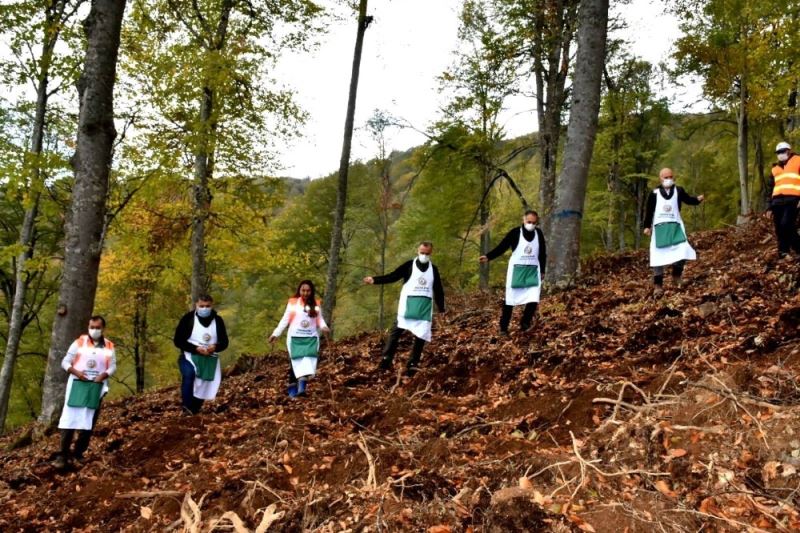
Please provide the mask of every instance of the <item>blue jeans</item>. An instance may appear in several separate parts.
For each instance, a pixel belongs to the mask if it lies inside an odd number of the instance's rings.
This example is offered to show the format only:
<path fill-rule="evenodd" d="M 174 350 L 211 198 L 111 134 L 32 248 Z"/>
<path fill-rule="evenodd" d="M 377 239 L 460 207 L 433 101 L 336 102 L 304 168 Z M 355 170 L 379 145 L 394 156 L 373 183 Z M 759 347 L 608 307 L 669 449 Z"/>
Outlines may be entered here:
<path fill-rule="evenodd" d="M 196 375 L 194 366 L 186 359 L 183 353 L 181 353 L 178 360 L 178 365 L 182 378 L 181 386 L 182 406 L 196 415 L 200 410 L 205 400 L 194 397 L 193 392 L 194 382 Z"/>

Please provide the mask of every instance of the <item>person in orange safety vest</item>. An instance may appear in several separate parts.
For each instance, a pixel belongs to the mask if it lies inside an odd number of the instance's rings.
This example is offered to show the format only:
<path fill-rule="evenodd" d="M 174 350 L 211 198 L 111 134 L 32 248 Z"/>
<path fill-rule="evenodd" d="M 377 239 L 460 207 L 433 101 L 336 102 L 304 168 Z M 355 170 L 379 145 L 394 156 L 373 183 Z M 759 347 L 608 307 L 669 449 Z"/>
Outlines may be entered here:
<path fill-rule="evenodd" d="M 800 237 L 797 232 L 798 203 L 800 205 L 800 155 L 795 154 L 787 142 L 781 142 L 777 144 L 775 152 L 779 161 L 772 166 L 772 175 L 774 182 L 771 195 L 770 208 L 775 227 L 779 259 L 787 256 L 791 250 L 800 255 Z"/>

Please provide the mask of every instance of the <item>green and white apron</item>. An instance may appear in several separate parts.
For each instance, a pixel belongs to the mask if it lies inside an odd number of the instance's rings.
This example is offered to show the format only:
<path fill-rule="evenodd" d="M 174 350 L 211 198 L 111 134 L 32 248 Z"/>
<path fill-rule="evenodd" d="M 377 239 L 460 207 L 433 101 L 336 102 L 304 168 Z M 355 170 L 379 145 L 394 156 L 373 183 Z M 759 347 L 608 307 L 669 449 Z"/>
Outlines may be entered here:
<path fill-rule="evenodd" d="M 506 305 L 518 306 L 533 302 L 539 302 L 542 284 L 539 260 L 539 248 L 538 233 L 534 230 L 534 238 L 530 241 L 526 240 L 522 228 L 520 228 L 520 236 L 518 244 L 512 253 L 508 263 L 505 298 Z"/>
<path fill-rule="evenodd" d="M 310 317 L 302 299 L 297 297 L 294 302 L 290 302 L 291 309 L 287 335 L 287 346 L 293 371 L 296 378 L 315 376 L 319 354 L 319 329 L 321 317 L 321 310 L 316 306 L 317 316 Z"/>
<path fill-rule="evenodd" d="M 101 383 L 96 383 L 92 381 L 83 381 L 70 374 L 67 383 L 64 405 L 58 425 L 59 429 L 92 430 L 95 411 L 99 406 L 99 401 L 109 390 L 107 380 Z M 87 335 L 83 335 L 76 342 L 77 351 L 72 363 L 73 368 L 84 373 L 88 378 L 93 379 L 109 369 L 113 351 L 113 344 L 109 341 L 105 341 L 105 347 L 95 347 L 93 342 Z"/>
<path fill-rule="evenodd" d="M 221 381 L 221 368 L 218 355 L 206 356 L 184 352 L 184 356 L 195 368 L 196 375 L 193 387 L 193 397 L 205 400 L 212 400 L 216 397 Z M 195 312 L 193 329 L 188 342 L 198 347 L 216 345 L 218 341 L 216 319 L 212 320 L 208 327 L 203 326 Z"/>
<path fill-rule="evenodd" d="M 417 262 L 415 258 L 412 262 L 412 271 L 410 279 L 402 286 L 398 307 L 397 323 L 398 327 L 409 331 L 419 338 L 429 342 L 431 338 L 431 330 L 433 311 L 433 295 L 434 273 L 433 264 L 429 262 L 427 270 L 423 273 L 417 266 Z"/>
<path fill-rule="evenodd" d="M 677 188 L 673 187 L 672 197 L 666 200 L 661 193 L 660 188 L 655 189 L 656 201 L 650 245 L 650 266 L 654 267 L 670 265 L 682 260 L 696 260 L 696 253 L 687 240 L 685 227 L 680 214 Z"/>

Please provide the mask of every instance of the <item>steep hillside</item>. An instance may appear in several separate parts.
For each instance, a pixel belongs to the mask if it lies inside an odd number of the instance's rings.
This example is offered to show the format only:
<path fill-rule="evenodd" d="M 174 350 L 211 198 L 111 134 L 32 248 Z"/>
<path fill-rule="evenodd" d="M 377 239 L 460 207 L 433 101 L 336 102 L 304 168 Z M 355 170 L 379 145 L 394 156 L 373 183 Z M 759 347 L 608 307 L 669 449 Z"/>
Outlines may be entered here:
<path fill-rule="evenodd" d="M 576 288 L 547 298 L 533 333 L 500 338 L 495 334 L 501 295 L 450 297 L 449 314 L 438 318 L 434 341 L 426 348 L 422 371 L 411 380 L 375 371 L 382 342 L 378 332 L 344 340 L 326 349 L 319 376 L 306 399 L 292 400 L 284 395 L 285 359 L 242 357 L 223 382 L 221 396 L 197 417 L 180 417 L 176 388 L 157 391 L 105 406 L 86 464 L 61 475 L 48 464 L 57 447 L 57 436 L 23 449 L 0 454 L 0 529 L 108 531 L 206 530 L 335 531 L 681 531 L 798 530 L 800 517 L 800 263 L 776 261 L 770 226 L 761 220 L 746 230 L 728 229 L 693 236 L 700 260 L 687 268 L 685 287 L 653 301 L 645 252 L 602 257 L 588 262 Z M 408 342 L 402 345 L 397 368 L 404 362 Z"/>

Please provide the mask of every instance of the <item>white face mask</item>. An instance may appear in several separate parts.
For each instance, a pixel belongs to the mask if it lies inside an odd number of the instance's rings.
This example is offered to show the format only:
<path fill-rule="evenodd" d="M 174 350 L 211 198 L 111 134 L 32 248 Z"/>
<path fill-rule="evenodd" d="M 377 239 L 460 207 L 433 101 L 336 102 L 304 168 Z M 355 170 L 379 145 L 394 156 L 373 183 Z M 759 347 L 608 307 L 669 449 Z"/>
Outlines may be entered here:
<path fill-rule="evenodd" d="M 94 340 L 99 340 L 102 336 L 102 329 L 93 328 L 89 328 L 88 332 L 90 337 Z"/>
<path fill-rule="evenodd" d="M 667 188 L 671 188 L 674 184 L 674 179 L 664 179 L 662 182 L 663 187 Z"/>
<path fill-rule="evenodd" d="M 430 261 L 430 257 L 429 255 L 420 253 L 419 255 L 418 253 L 418 259 L 421 264 L 426 264 Z"/>
<path fill-rule="evenodd" d="M 536 229 L 536 224 L 532 223 L 526 223 L 528 222 L 524 223 L 524 229 L 528 231 L 534 231 L 535 227 Z"/>
<path fill-rule="evenodd" d="M 789 153 L 787 152 L 782 152 L 784 153 L 777 154 L 777 157 L 778 161 L 782 162 L 786 162 L 789 158 Z"/>

